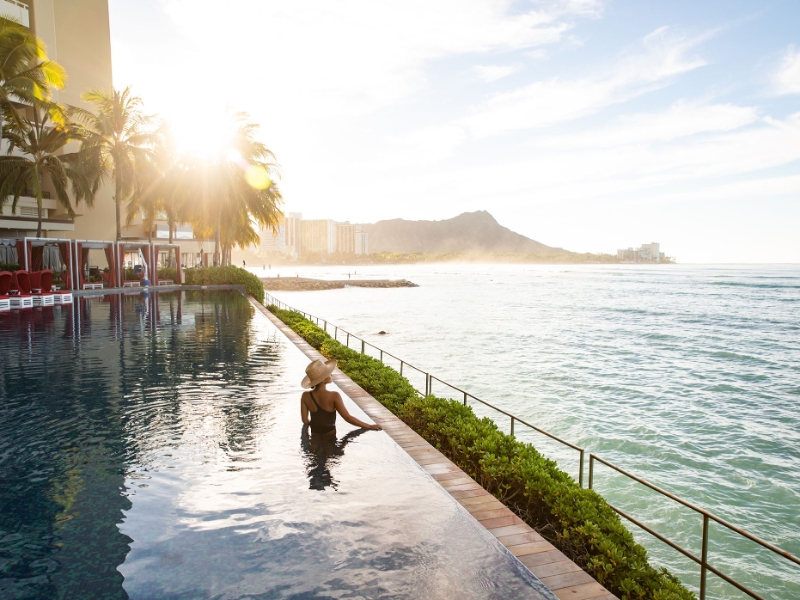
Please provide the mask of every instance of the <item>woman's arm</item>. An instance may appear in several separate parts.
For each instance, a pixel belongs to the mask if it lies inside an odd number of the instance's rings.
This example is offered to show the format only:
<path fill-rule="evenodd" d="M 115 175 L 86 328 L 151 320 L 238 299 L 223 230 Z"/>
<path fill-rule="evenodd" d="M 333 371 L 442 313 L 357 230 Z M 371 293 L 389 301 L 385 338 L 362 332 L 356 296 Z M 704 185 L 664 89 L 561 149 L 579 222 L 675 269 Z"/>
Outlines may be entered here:
<path fill-rule="evenodd" d="M 307 426 L 310 422 L 309 411 L 304 400 L 304 397 L 306 393 L 305 391 L 301 396 L 301 416 L 302 422 Z"/>
<path fill-rule="evenodd" d="M 359 418 L 354 417 L 348 412 L 340 395 L 336 392 L 335 405 L 335 409 L 337 410 L 344 420 L 353 425 L 364 428 L 374 430 L 383 430 L 378 424 L 369 424 L 358 419 Z"/>

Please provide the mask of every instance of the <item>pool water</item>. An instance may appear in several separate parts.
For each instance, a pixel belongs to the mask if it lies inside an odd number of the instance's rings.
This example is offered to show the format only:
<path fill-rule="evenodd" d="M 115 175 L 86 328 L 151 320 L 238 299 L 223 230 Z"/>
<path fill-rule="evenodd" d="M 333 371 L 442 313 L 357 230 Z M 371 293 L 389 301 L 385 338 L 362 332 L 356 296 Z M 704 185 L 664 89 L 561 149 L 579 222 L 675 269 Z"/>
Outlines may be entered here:
<path fill-rule="evenodd" d="M 336 439 L 309 438 L 300 425 L 298 385 L 308 360 L 236 291 L 116 295 L 76 300 L 76 305 L 16 312 L 0 317 L 0 598 L 555 598 L 384 433 L 357 429 L 340 421 Z M 369 420 L 352 401 L 345 400 L 351 414 Z"/>

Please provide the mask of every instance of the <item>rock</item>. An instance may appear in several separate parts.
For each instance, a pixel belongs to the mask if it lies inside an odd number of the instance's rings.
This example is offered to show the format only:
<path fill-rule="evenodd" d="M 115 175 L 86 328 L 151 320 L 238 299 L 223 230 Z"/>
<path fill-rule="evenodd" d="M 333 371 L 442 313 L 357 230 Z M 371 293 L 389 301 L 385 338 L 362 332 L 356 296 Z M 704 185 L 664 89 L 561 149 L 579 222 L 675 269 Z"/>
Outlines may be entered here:
<path fill-rule="evenodd" d="M 379 335 L 386 335 L 386 331 L 382 330 L 379 333 Z"/>
<path fill-rule="evenodd" d="M 339 289 L 347 287 L 384 288 L 413 287 L 418 287 L 418 285 L 406 280 L 321 280 L 306 278 L 265 278 L 261 279 L 265 290 L 272 291 L 305 291 Z"/>

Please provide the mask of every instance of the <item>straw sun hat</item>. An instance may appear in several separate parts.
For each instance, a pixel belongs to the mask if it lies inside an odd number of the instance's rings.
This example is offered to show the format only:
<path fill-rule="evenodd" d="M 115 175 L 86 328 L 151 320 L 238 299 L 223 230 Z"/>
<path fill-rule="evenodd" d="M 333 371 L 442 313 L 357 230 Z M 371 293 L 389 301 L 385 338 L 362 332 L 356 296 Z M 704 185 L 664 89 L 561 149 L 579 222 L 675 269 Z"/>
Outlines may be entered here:
<path fill-rule="evenodd" d="M 301 383 L 302 388 L 312 388 L 320 383 L 330 376 L 333 371 L 337 366 L 337 361 L 333 359 L 324 362 L 321 360 L 315 360 L 308 365 L 305 370 L 306 374 Z"/>

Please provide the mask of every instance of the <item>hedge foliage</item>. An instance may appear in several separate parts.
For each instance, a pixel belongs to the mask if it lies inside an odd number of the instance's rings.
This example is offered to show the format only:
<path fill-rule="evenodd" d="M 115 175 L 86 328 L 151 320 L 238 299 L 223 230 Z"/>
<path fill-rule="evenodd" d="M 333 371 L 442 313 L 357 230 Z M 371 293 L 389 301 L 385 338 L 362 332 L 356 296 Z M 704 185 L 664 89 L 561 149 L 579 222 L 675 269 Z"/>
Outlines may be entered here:
<path fill-rule="evenodd" d="M 477 417 L 471 408 L 458 402 L 431 396 L 420 398 L 407 379 L 378 360 L 342 345 L 298 312 L 282 310 L 273 305 L 268 309 L 325 356 L 337 360 L 342 371 L 505 504 L 521 518 L 621 599 L 690 600 L 696 597 L 666 570 L 653 568 L 648 562 L 646 550 L 636 542 L 615 511 L 594 491 L 582 488 L 553 461 L 546 458 L 530 444 L 523 443 L 502 432 L 491 419 Z"/>
<path fill-rule="evenodd" d="M 263 304 L 264 300 L 264 290 L 262 282 L 254 275 L 244 269 L 234 266 L 215 266 L 210 267 L 203 267 L 191 268 L 184 270 L 184 285 L 223 285 L 228 284 L 245 286 L 246 292 Z"/>

